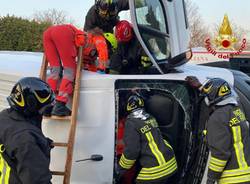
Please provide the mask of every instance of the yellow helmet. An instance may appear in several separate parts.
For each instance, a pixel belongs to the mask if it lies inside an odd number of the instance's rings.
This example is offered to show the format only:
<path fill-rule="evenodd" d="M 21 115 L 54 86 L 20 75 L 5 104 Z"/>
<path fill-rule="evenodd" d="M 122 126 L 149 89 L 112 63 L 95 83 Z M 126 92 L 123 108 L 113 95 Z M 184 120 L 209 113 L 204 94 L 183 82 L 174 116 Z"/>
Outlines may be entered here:
<path fill-rule="evenodd" d="M 105 33 L 103 34 L 105 38 L 111 46 L 113 51 L 117 49 L 118 44 L 115 36 L 113 33 Z"/>

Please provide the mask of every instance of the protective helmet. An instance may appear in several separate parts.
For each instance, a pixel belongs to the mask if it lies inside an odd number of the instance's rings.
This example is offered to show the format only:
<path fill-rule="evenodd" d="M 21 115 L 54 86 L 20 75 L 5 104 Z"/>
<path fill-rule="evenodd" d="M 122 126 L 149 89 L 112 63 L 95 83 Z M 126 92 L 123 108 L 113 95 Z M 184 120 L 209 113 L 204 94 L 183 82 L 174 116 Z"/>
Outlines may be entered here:
<path fill-rule="evenodd" d="M 110 18 L 116 16 L 117 16 L 118 12 L 117 4 L 115 0 L 96 0 L 95 6 L 96 4 L 96 10 L 100 17 L 105 18 Z"/>
<path fill-rule="evenodd" d="M 55 98 L 53 91 L 51 89 L 47 83 L 38 78 L 34 77 L 26 77 L 21 79 L 20 79 L 14 86 L 9 97 L 7 97 L 7 99 L 9 103 L 12 108 L 18 111 L 26 116 L 31 116 L 41 114 L 43 110 L 53 102 L 54 102 Z"/>
<path fill-rule="evenodd" d="M 118 46 L 116 38 L 113 33 L 105 33 L 103 34 L 105 38 L 111 46 L 113 50 L 113 51 L 117 49 L 117 44 Z"/>
<path fill-rule="evenodd" d="M 126 109 L 128 113 L 135 111 L 135 110 L 144 108 L 144 101 L 142 97 L 139 94 L 135 93 L 137 94 L 133 94 L 128 98 L 127 103 Z"/>
<path fill-rule="evenodd" d="M 211 105 L 216 104 L 227 98 L 231 96 L 232 92 L 231 91 L 230 85 L 224 80 L 220 78 L 215 78 L 208 80 L 203 86 L 201 91 L 204 96 L 205 96 L 205 100 L 207 104 L 207 105 Z"/>
<path fill-rule="evenodd" d="M 133 30 L 131 25 L 128 21 L 124 20 L 118 22 L 115 28 L 115 36 L 118 42 L 127 42 L 131 40 L 133 36 Z"/>

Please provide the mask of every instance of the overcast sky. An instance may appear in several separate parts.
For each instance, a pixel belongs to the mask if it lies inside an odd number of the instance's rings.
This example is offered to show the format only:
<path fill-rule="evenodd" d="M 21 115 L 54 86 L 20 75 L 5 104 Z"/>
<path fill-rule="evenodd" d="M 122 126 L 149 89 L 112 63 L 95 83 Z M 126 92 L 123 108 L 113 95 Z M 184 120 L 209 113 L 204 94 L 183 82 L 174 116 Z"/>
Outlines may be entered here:
<path fill-rule="evenodd" d="M 95 0 L 34 0 L 1 0 L 0 12 L 0 16 L 4 16 L 7 14 L 25 17 L 28 18 L 32 17 L 34 12 L 39 11 L 50 9 L 63 10 L 71 19 L 75 20 L 75 22 L 79 27 L 83 27 L 84 22 L 84 18 L 88 10 L 93 4 Z M 230 21 L 231 21 L 245 28 L 250 29 L 250 0 L 191 0 L 198 6 L 204 21 L 208 24 L 217 24 L 221 23 L 224 15 L 226 13 L 228 14 Z"/>
<path fill-rule="evenodd" d="M 231 23 L 232 22 L 242 27 L 250 30 L 250 1 L 248 0 L 191 0 L 199 7 L 199 11 L 202 16 L 203 20 L 207 23 L 212 25 L 213 24 L 219 24 L 223 21 L 224 14 L 227 14 Z"/>

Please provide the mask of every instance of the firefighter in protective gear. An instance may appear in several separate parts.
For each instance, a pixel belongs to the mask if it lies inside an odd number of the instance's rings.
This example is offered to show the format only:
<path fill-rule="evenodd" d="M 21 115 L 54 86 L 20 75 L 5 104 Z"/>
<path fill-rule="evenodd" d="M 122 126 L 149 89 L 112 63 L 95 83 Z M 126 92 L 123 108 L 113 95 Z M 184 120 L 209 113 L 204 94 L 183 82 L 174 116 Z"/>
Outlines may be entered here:
<path fill-rule="evenodd" d="M 139 161 L 142 168 L 141 169 L 136 179 L 136 183 L 141 183 L 145 184 L 152 183 L 165 184 L 168 178 L 172 175 L 177 171 L 177 164 L 173 149 L 167 141 L 163 139 L 157 123 L 154 117 L 147 113 L 144 108 L 144 101 L 141 96 L 137 93 L 131 95 L 128 99 L 126 108 L 129 114 L 126 120 L 125 127 L 124 136 L 124 140 L 125 146 L 124 151 L 119 161 L 118 170 L 119 175 L 121 176 L 129 169 L 134 165 L 136 161 Z"/>
<path fill-rule="evenodd" d="M 45 115 L 67 116 L 71 114 L 71 110 L 66 107 L 69 97 L 73 91 L 73 82 L 75 78 L 76 68 L 76 59 L 79 46 L 83 46 L 83 55 L 84 65 L 85 69 L 92 71 L 96 71 L 98 70 L 105 71 L 108 60 L 108 52 L 106 42 L 104 37 L 100 35 L 96 36 L 89 34 L 85 33 L 71 25 L 58 25 L 49 27 L 44 33 L 43 38 L 44 50 L 50 66 L 50 74 L 47 79 L 47 81 L 52 89 L 56 94 L 58 85 L 59 87 L 58 94 L 57 94 L 55 107 L 48 108 Z M 60 76 L 61 66 L 63 67 L 63 72 L 62 79 L 60 85 L 58 84 Z M 98 55 L 99 58 L 98 65 L 94 64 Z"/>
<path fill-rule="evenodd" d="M 220 184 L 239 183 L 250 183 L 250 147 L 249 126 L 244 113 L 239 106 L 237 96 L 225 80 L 218 78 L 214 78 L 207 81 L 204 85 L 198 84 L 198 80 L 192 80 L 197 82 L 195 86 L 199 87 L 201 94 L 205 96 L 205 103 L 213 109 L 207 123 L 207 138 L 208 146 L 211 152 L 211 156 L 208 167 L 207 184 L 211 184 L 216 182 Z"/>
<path fill-rule="evenodd" d="M 133 29 L 129 22 L 125 20 L 123 20 L 118 23 L 115 28 L 115 35 L 118 42 L 118 45 L 117 52 L 112 55 L 110 59 L 110 74 L 138 74 L 147 73 L 147 71 L 152 65 L 152 64 L 149 58 L 144 51 L 142 47 L 137 39 L 134 34 Z"/>
<path fill-rule="evenodd" d="M 88 12 L 85 18 L 84 32 L 85 30 L 94 34 L 102 34 L 106 32 L 113 33 L 113 29 L 119 20 L 119 18 L 118 13 L 123 10 L 128 10 L 129 8 L 128 0 L 96 0 L 95 5 L 92 6 Z"/>
<path fill-rule="evenodd" d="M 42 113 L 43 110 L 54 101 L 54 94 L 48 84 L 38 78 L 32 77 L 27 77 L 18 81 L 13 88 L 9 97 L 7 98 L 10 105 L 10 108 L 3 110 L 0 114 L 0 174 L 0 179 L 3 183 L 8 184 L 51 184 L 52 175 L 49 169 L 50 159 L 50 151 L 52 147 L 51 145 L 52 141 L 44 136 L 41 129 Z"/>

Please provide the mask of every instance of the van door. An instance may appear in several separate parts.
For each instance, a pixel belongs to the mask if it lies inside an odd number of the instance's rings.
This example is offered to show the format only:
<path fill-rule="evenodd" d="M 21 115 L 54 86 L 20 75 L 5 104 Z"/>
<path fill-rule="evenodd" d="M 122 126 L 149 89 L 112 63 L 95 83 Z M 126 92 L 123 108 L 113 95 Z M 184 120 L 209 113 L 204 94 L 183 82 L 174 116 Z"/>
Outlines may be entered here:
<path fill-rule="evenodd" d="M 188 38 L 184 40 L 185 36 L 181 36 L 178 32 L 187 32 L 185 21 L 185 14 L 184 12 L 185 8 L 177 9 L 180 5 L 184 6 L 184 1 L 179 1 L 159 0 L 129 0 L 130 9 L 131 13 L 131 20 L 133 25 L 134 31 L 139 41 L 143 47 L 145 51 L 150 58 L 155 68 L 162 74 L 167 73 L 173 68 L 180 65 L 184 64 L 187 60 L 186 59 L 185 50 L 183 46 L 187 47 Z M 176 18 L 182 15 L 182 19 Z M 181 21 L 184 24 L 180 24 Z"/>

